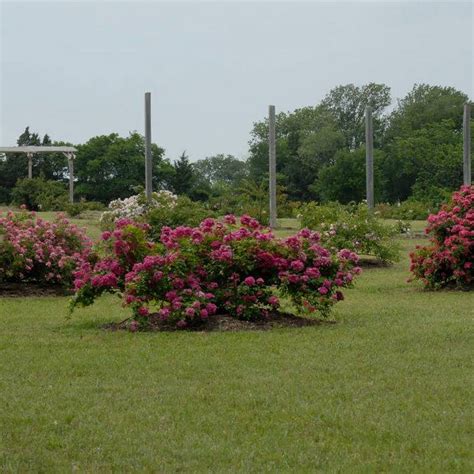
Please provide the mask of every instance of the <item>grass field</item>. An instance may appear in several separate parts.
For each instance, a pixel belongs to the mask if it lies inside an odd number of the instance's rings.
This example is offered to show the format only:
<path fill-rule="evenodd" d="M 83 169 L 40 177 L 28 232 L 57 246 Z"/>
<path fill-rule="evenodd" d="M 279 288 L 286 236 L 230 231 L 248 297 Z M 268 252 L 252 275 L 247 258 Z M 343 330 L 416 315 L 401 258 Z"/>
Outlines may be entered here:
<path fill-rule="evenodd" d="M 425 293 L 415 284 L 408 285 L 408 252 L 418 241 L 403 239 L 404 259 L 393 267 L 366 270 L 333 313 L 336 323 L 297 329 L 281 329 L 267 332 L 126 334 L 102 331 L 103 323 L 123 319 L 126 314 L 118 300 L 110 297 L 66 320 L 67 297 L 0 299 L 0 470 L 6 472 L 122 471 L 177 472 L 473 472 L 472 365 L 474 294 L 466 292 Z"/>

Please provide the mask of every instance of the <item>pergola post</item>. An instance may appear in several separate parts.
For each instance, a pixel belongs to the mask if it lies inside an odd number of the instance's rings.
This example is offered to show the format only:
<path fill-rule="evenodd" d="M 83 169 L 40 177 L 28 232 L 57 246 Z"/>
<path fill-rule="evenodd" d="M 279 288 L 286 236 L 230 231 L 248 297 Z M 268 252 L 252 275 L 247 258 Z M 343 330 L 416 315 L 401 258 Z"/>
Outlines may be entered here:
<path fill-rule="evenodd" d="M 68 161 L 69 186 L 69 200 L 72 204 L 74 201 L 74 164 L 75 154 L 71 152 L 62 153 L 67 157 Z"/>
<path fill-rule="evenodd" d="M 32 169 L 33 165 L 32 161 L 33 157 L 33 153 L 27 153 L 28 163 L 28 178 L 31 179 L 32 179 L 33 175 L 33 171 Z"/>

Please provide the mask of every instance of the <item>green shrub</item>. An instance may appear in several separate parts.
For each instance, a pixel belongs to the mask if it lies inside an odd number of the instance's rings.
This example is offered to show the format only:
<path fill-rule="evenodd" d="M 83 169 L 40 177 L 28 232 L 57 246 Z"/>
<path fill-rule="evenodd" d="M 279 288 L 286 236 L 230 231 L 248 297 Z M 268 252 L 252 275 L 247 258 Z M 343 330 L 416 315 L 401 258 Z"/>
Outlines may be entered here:
<path fill-rule="evenodd" d="M 372 256 L 385 263 L 393 262 L 399 260 L 399 247 L 393 239 L 399 232 L 397 226 L 385 225 L 373 213 L 369 212 L 365 204 L 343 206 L 337 203 L 331 203 L 327 205 L 318 205 L 314 203 L 308 203 L 301 208 L 300 213 L 302 226 L 320 231 L 322 244 L 332 250 L 348 249 L 361 255 Z"/>
<path fill-rule="evenodd" d="M 10 189 L 6 188 L 7 187 L 0 186 L 0 204 L 8 204 L 11 200 L 11 196 Z"/>
<path fill-rule="evenodd" d="M 68 194 L 65 184 L 57 181 L 47 180 L 41 177 L 30 179 L 29 178 L 19 179 L 12 191 L 12 203 L 18 205 L 25 205 L 29 210 L 56 211 L 65 209 L 68 202 Z"/>
<path fill-rule="evenodd" d="M 151 209 L 146 213 L 143 220 L 147 222 L 152 228 L 152 235 L 156 237 L 160 234 L 162 227 L 167 226 L 173 228 L 181 226 L 187 226 L 192 227 L 196 226 L 207 217 L 215 217 L 215 213 L 200 202 L 195 202 L 185 196 L 179 196 L 173 206 L 164 206 Z"/>
<path fill-rule="evenodd" d="M 76 203 L 68 203 L 65 208 L 67 214 L 71 217 L 75 217 L 80 216 L 83 212 L 90 211 L 104 211 L 105 207 L 102 203 L 93 201 L 87 202 L 89 201 L 81 201 Z"/>
<path fill-rule="evenodd" d="M 347 212 L 346 207 L 336 202 L 331 202 L 321 205 L 315 202 L 310 202 L 305 204 L 304 204 L 299 208 L 297 216 L 301 219 L 302 227 L 306 227 L 312 229 L 318 229 L 323 224 L 336 223 L 341 215 Z"/>
<path fill-rule="evenodd" d="M 376 205 L 375 209 L 378 216 L 382 218 L 408 220 L 426 220 L 431 213 L 436 211 L 436 207 L 425 202 L 409 199 L 401 203 L 391 205 L 385 203 Z"/>

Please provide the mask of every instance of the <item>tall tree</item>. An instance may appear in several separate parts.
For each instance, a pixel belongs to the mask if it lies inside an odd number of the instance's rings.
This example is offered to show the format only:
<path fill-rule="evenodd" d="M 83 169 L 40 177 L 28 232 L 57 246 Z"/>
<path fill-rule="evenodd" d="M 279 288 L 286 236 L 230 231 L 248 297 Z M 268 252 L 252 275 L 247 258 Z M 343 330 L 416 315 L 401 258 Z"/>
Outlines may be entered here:
<path fill-rule="evenodd" d="M 357 86 L 353 84 L 341 85 L 334 88 L 326 95 L 321 104 L 325 108 L 331 112 L 335 118 L 338 130 L 342 132 L 344 136 L 346 145 L 349 149 L 354 149 L 364 144 L 365 140 L 365 125 L 364 120 L 365 110 L 367 106 L 371 106 L 375 133 L 374 140 L 376 144 L 381 142 L 383 132 L 385 125 L 385 121 L 382 115 L 384 111 L 391 103 L 390 88 L 384 84 L 370 83 L 362 86 Z"/>
<path fill-rule="evenodd" d="M 193 166 L 189 161 L 189 158 L 184 151 L 179 158 L 173 164 L 174 173 L 171 182 L 171 186 L 174 192 L 179 195 L 185 195 L 192 196 L 193 189 L 196 181 L 196 178 Z"/>
<path fill-rule="evenodd" d="M 314 185 L 322 201 L 338 201 L 345 204 L 352 201 L 356 202 L 360 202 L 366 198 L 365 161 L 365 148 L 361 147 L 356 150 L 340 150 L 334 159 L 334 163 L 322 169 Z M 382 176 L 381 171 L 381 167 L 384 157 L 383 152 L 375 149 L 374 158 L 375 192 L 376 201 L 380 200 L 384 188 L 380 185 Z"/>
<path fill-rule="evenodd" d="M 144 158 L 145 152 L 144 137 L 135 132 L 126 137 L 121 137 L 116 133 L 94 137 L 78 147 L 75 170 L 78 181 L 76 188 L 76 194 L 91 200 L 107 203 L 114 199 L 127 197 L 135 193 L 136 189 L 144 186 L 144 169 L 145 163 Z M 173 172 L 172 166 L 163 158 L 164 150 L 152 143 L 153 177 L 154 190 L 167 185 Z"/>
<path fill-rule="evenodd" d="M 239 182 L 247 177 L 248 173 L 248 167 L 246 162 L 238 159 L 231 155 L 220 154 L 199 160 L 192 165 L 197 175 L 203 180 L 208 182 L 212 185 L 220 182 L 231 185 Z"/>
<path fill-rule="evenodd" d="M 331 112 L 320 106 L 298 109 L 291 113 L 277 113 L 276 123 L 277 172 L 280 176 L 290 198 L 303 200 L 317 198 L 311 186 L 316 178 L 321 167 L 330 161 L 337 150 L 344 146 L 344 138 L 341 132 L 337 130 L 335 119 Z M 250 144 L 249 170 L 251 178 L 258 182 L 266 178 L 268 171 L 268 121 L 254 123 Z"/>
<path fill-rule="evenodd" d="M 433 86 L 425 84 L 415 84 L 412 90 L 402 99 L 398 101 L 398 106 L 390 116 L 390 123 L 387 134 L 390 139 L 406 137 L 410 136 L 414 131 L 422 129 L 431 124 L 439 123 L 443 120 L 451 120 L 453 129 L 460 131 L 462 128 L 463 112 L 463 105 L 468 99 L 466 94 L 451 87 Z"/>
<path fill-rule="evenodd" d="M 418 196 L 423 199 L 422 190 L 431 195 L 430 188 L 446 189 L 453 190 L 459 187 L 462 183 L 462 135 L 455 130 L 456 126 L 454 120 L 444 120 L 438 123 L 432 123 L 421 129 L 413 131 L 409 136 L 395 137 L 387 148 L 387 155 L 383 165 L 384 185 L 384 199 L 390 201 L 405 200 L 412 194 L 414 189 L 418 189 Z"/>

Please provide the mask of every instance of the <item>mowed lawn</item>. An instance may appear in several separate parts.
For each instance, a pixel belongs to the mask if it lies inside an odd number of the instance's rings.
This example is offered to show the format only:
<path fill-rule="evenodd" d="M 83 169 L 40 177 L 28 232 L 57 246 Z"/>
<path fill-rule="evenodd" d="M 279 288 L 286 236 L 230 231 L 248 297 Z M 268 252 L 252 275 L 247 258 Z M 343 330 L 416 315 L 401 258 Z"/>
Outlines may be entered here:
<path fill-rule="evenodd" d="M 474 294 L 467 292 L 425 292 L 416 284 L 408 284 L 408 250 L 421 241 L 403 239 L 404 259 L 391 268 L 368 268 L 334 311 L 335 324 L 264 332 L 192 333 L 184 332 L 147 334 L 111 333 L 100 328 L 105 323 L 122 319 L 127 315 L 117 298 L 106 297 L 93 307 L 79 310 L 67 320 L 67 297 L 0 299 L 0 471 L 5 472 L 112 472 L 132 471 L 163 472 L 473 472 L 473 375 L 472 366 Z"/>

